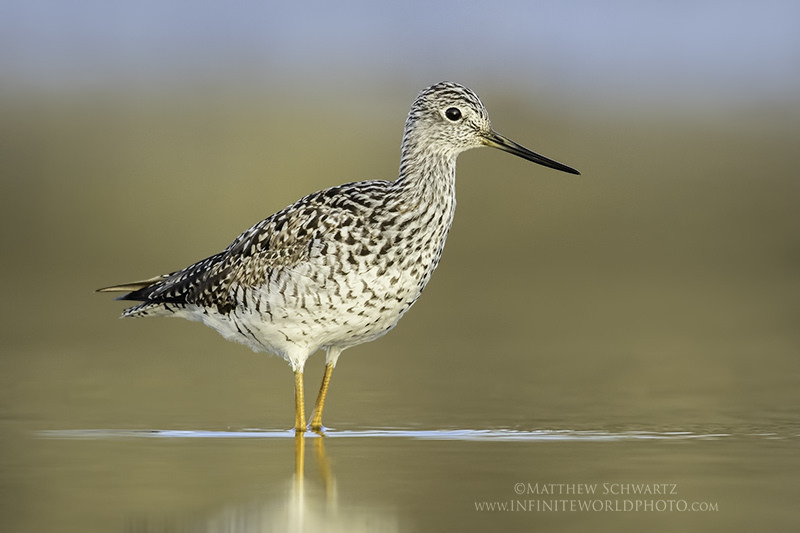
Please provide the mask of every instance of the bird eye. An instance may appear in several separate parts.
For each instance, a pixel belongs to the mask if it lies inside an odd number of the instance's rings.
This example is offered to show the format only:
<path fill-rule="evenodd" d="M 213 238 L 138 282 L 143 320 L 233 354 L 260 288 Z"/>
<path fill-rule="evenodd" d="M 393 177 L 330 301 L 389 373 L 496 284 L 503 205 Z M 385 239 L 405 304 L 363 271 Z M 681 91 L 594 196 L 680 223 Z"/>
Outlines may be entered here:
<path fill-rule="evenodd" d="M 459 120 L 462 118 L 462 114 L 459 108 L 451 107 L 445 110 L 445 116 L 450 120 L 454 122 Z"/>

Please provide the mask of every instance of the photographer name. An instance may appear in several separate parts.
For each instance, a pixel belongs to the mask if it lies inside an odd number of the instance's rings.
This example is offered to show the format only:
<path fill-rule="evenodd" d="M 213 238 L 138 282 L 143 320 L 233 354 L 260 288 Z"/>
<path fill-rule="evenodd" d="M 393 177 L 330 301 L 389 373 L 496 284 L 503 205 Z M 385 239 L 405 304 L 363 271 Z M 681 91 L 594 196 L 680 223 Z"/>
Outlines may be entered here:
<path fill-rule="evenodd" d="M 601 483 L 516 483 L 514 489 L 517 494 L 559 495 L 678 495 L 677 484 L 671 483 L 654 483 L 605 482 Z"/>

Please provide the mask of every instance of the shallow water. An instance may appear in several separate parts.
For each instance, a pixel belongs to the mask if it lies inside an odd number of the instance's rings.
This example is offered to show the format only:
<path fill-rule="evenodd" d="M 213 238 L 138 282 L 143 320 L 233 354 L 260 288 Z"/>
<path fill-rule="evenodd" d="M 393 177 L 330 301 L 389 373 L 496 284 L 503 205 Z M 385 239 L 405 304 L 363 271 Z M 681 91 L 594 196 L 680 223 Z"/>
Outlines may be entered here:
<path fill-rule="evenodd" d="M 33 376 L 3 385 L 28 401 L 3 404 L 2 509 L 8 530 L 19 531 L 464 531 L 551 529 L 562 531 L 674 530 L 733 531 L 792 529 L 799 519 L 800 428 L 791 405 L 741 410 L 708 407 L 714 392 L 664 391 L 649 400 L 632 401 L 631 392 L 595 390 L 581 396 L 569 383 L 568 370 L 551 367 L 558 379 L 540 383 L 536 393 L 523 386 L 525 379 L 505 378 L 505 389 L 492 390 L 498 376 L 462 377 L 468 383 L 486 382 L 470 391 L 457 382 L 436 384 L 435 376 L 420 374 L 415 380 L 401 373 L 379 387 L 369 374 L 383 375 L 377 368 L 400 358 L 391 349 L 403 347 L 405 339 L 400 334 L 395 342 L 373 343 L 374 355 L 344 359 L 334 375 L 324 438 L 312 433 L 298 439 L 292 430 L 292 374 L 282 361 L 234 349 L 229 357 L 209 357 L 198 371 L 195 359 L 144 351 L 132 367 L 120 372 L 122 361 L 140 351 L 121 347 L 100 365 L 96 357 L 60 354 L 81 370 L 72 374 L 40 362 Z M 791 391 L 773 391 L 750 395 L 763 401 Z M 321 362 L 312 359 L 308 382 L 313 384 Z M 212 334 L 198 339 L 224 349 Z M 266 419 L 268 427 L 246 423 Z M 402 368 L 425 366 L 405 361 Z"/>
<path fill-rule="evenodd" d="M 756 432 L 702 434 L 686 431 L 427 430 L 374 429 L 345 431 L 329 430 L 323 439 L 314 434 L 296 439 L 291 431 L 243 430 L 44 430 L 22 437 L 30 463 L 21 476 L 6 476 L 20 491 L 4 497 L 14 531 L 459 531 L 509 530 L 547 528 L 565 531 L 637 529 L 664 531 L 677 529 L 747 531 L 768 525 L 776 531 L 796 524 L 797 474 L 800 470 L 797 428 L 762 428 Z"/>

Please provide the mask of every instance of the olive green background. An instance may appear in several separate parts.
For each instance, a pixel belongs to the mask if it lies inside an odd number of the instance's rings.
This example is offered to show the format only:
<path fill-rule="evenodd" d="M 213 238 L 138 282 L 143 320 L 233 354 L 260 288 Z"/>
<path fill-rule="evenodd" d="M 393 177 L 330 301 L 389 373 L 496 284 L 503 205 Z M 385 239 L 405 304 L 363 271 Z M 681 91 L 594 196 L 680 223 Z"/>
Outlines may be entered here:
<path fill-rule="evenodd" d="M 417 30 L 440 47 L 389 57 L 378 71 L 354 58 L 342 73 L 334 63 L 316 72 L 314 56 L 340 41 L 269 48 L 276 57 L 300 58 L 293 68 L 259 68 L 247 58 L 232 67 L 223 61 L 200 76 L 154 70 L 124 61 L 98 69 L 108 80 L 85 79 L 75 72 L 69 82 L 30 81 L 8 69 L 0 99 L 0 339 L 0 530 L 25 531 L 555 531 L 789 531 L 799 523 L 800 347 L 800 113 L 790 68 L 781 92 L 713 81 L 714 71 L 677 71 L 674 85 L 658 86 L 650 78 L 612 90 L 615 73 L 594 80 L 575 57 L 594 57 L 591 42 L 572 57 L 559 47 L 506 50 L 485 36 L 456 47 L 432 25 Z M 566 175 L 487 148 L 459 157 L 456 218 L 440 265 L 418 303 L 388 336 L 344 352 L 334 374 L 326 410 L 327 438 L 307 437 L 304 453 L 292 437 L 294 380 L 285 361 L 230 343 L 197 323 L 168 319 L 118 320 L 123 305 L 94 289 L 176 270 L 222 249 L 244 229 L 308 193 L 351 180 L 396 177 L 403 120 L 418 90 L 447 77 L 470 86 L 481 96 L 498 131 L 529 148 L 581 170 L 582 176 Z M 712 504 L 706 511 L 478 511 L 476 503 L 582 498 L 517 492 L 517 483 L 676 484 L 677 496 L 598 495 L 604 501 L 645 500 Z M 323 367 L 319 354 L 306 365 L 306 394 L 313 398 Z M 719 28 L 709 27 L 709 64 L 725 64 L 731 57 L 713 47 Z M 207 57 L 210 46 L 187 50 L 188 58 Z M 131 43 L 148 43 L 148 33 L 131 31 Z M 691 63 L 691 53 L 679 50 L 677 64 Z M 643 29 L 630 46 L 649 41 Z M 363 27 L 364 42 L 379 38 Z"/>

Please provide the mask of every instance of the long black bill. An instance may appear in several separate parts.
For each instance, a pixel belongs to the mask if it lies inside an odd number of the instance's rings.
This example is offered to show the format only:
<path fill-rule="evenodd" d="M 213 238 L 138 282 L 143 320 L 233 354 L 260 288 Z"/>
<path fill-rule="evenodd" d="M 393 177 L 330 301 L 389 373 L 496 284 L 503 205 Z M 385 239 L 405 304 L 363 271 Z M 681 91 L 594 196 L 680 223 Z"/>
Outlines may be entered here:
<path fill-rule="evenodd" d="M 568 173 L 579 175 L 580 172 L 570 167 L 553 160 L 540 155 L 491 130 L 489 133 L 482 134 L 482 138 L 487 146 L 494 147 L 538 164 Z"/>

